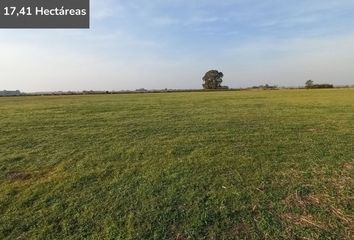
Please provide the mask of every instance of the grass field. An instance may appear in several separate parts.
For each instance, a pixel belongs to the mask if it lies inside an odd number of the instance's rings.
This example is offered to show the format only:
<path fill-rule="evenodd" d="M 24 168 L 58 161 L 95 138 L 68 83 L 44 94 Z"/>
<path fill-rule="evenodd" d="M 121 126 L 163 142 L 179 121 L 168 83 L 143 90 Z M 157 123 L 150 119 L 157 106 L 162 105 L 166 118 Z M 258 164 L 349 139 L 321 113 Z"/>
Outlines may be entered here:
<path fill-rule="evenodd" d="M 354 89 L 338 90 L 296 90 L 154 94 L 0 98 L 0 239 L 213 239 L 354 239 Z"/>

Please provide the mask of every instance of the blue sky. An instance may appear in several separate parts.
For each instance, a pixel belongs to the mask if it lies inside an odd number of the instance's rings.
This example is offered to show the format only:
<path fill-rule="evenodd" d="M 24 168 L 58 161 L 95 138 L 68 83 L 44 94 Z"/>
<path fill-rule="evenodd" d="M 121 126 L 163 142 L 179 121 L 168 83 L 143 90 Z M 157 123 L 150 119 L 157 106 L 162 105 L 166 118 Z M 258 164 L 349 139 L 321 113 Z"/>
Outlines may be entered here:
<path fill-rule="evenodd" d="M 84 90 L 114 90 L 144 88 L 152 89 L 173 88 L 201 88 L 201 76 L 209 69 L 217 69 L 225 73 L 224 84 L 233 87 L 242 87 L 263 84 L 275 84 L 281 86 L 299 86 L 309 79 L 319 82 L 326 82 L 338 84 L 354 84 L 354 0 L 286 0 L 131 0 L 127 1 L 115 0 L 91 0 L 91 30 L 0 30 L 0 89 L 19 89 L 25 91 Z"/>

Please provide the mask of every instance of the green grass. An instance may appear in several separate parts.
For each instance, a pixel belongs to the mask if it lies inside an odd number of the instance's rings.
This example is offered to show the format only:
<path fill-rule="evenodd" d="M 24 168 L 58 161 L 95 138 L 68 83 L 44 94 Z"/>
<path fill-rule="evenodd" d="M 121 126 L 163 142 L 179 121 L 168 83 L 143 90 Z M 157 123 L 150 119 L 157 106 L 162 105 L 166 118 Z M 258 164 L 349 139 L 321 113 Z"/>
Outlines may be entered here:
<path fill-rule="evenodd" d="M 230 239 L 354 239 L 354 89 L 340 90 L 296 90 L 192 93 L 42 97 L 0 98 L 0 239 Z"/>

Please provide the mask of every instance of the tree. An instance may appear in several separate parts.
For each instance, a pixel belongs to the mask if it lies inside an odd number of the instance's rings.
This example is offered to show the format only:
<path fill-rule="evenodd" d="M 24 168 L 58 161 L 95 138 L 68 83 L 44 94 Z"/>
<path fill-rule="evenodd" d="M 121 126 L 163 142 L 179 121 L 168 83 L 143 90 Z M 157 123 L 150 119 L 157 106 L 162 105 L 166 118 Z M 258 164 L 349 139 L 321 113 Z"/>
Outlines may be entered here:
<path fill-rule="evenodd" d="M 306 80 L 305 86 L 306 84 L 306 88 L 310 88 L 313 87 L 314 83 L 314 81 L 312 80 L 308 80 L 307 82 Z"/>
<path fill-rule="evenodd" d="M 221 85 L 221 84 L 223 80 L 221 79 L 225 76 L 224 75 L 223 73 L 216 70 L 211 70 L 207 72 L 202 79 L 204 83 L 203 86 L 204 89 L 219 89 L 223 88 Z"/>

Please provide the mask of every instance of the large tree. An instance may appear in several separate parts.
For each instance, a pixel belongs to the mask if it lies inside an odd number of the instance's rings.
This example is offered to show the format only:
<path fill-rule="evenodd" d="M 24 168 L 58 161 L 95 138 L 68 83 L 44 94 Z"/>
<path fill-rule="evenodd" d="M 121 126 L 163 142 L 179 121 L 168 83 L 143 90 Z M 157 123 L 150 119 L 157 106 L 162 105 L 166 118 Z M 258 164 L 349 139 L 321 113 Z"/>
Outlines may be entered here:
<path fill-rule="evenodd" d="M 314 81 L 312 80 L 308 80 L 308 82 L 307 80 L 305 84 L 306 88 L 310 88 L 313 87 L 314 83 Z"/>
<path fill-rule="evenodd" d="M 222 88 L 221 83 L 222 83 L 222 79 L 224 75 L 223 73 L 216 70 L 210 70 L 204 75 L 203 80 L 203 88 L 206 89 L 220 89 Z"/>

